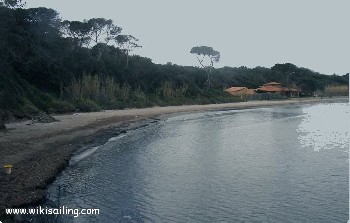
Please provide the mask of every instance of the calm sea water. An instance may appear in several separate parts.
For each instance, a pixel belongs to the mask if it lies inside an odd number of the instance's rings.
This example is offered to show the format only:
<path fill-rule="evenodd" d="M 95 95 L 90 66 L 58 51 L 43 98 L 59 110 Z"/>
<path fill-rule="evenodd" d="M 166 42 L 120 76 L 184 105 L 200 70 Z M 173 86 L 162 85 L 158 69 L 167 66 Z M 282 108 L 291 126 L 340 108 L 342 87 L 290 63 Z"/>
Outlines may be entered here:
<path fill-rule="evenodd" d="M 103 146 L 91 148 L 87 153 L 74 157 L 70 166 L 51 186 L 49 199 L 55 204 L 72 208 L 100 208 L 100 214 L 96 216 L 61 216 L 50 220 L 62 222 L 318 222 L 344 222 L 348 221 L 349 205 L 349 103 L 344 103 L 323 104 L 209 112 L 181 115 L 112 139 Z"/>

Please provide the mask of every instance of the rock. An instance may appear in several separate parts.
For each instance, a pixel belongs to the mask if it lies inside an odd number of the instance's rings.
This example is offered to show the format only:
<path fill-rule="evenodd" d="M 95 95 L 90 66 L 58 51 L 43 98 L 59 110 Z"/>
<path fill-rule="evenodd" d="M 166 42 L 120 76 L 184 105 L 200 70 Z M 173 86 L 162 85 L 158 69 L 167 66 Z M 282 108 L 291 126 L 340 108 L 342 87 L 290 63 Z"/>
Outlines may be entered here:
<path fill-rule="evenodd" d="M 56 122 L 57 120 L 53 117 L 45 113 L 40 113 L 40 114 L 34 117 L 33 116 L 33 120 L 34 122 L 43 123 L 47 123 Z"/>
<path fill-rule="evenodd" d="M 5 130 L 6 128 L 5 123 L 4 125 L 3 121 L 0 121 L 0 130 Z"/>
<path fill-rule="evenodd" d="M 6 128 L 5 124 L 4 123 L 3 117 L 0 112 L 0 130 L 5 130 Z"/>

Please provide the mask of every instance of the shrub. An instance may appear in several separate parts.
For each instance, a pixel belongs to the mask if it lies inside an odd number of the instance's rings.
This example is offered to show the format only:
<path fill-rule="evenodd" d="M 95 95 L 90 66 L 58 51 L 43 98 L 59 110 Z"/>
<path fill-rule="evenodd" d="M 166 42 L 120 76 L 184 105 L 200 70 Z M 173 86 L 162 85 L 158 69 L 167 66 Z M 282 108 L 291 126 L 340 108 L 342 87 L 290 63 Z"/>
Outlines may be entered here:
<path fill-rule="evenodd" d="M 43 93 L 36 89 L 34 89 L 29 95 L 28 93 L 28 98 L 34 106 L 41 110 L 45 112 L 48 112 L 48 110 L 50 107 L 53 101 L 53 97 L 51 95 L 47 93 Z"/>
<path fill-rule="evenodd" d="M 40 112 L 40 110 L 27 99 L 24 99 L 24 100 L 23 104 L 19 106 L 19 108 L 14 110 L 11 112 L 13 116 L 13 117 L 21 119 L 26 118 L 32 118 L 39 114 Z"/>
<path fill-rule="evenodd" d="M 69 102 L 60 100 L 54 99 L 49 109 L 49 113 L 57 113 L 61 114 L 69 112 L 74 112 L 76 110 L 75 106 L 70 103 Z"/>
<path fill-rule="evenodd" d="M 80 111 L 84 112 L 88 112 L 97 111 L 101 110 L 100 106 L 95 103 L 95 102 L 88 99 L 78 99 L 74 101 L 74 103 L 75 107 Z"/>

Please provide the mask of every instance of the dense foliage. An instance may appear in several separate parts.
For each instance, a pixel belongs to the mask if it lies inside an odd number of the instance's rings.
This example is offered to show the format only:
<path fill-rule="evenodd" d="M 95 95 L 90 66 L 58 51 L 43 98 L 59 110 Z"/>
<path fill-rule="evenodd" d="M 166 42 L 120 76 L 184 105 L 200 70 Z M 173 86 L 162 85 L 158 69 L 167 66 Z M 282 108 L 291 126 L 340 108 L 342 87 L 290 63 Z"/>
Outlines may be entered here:
<path fill-rule="evenodd" d="M 323 75 L 305 68 L 299 68 L 292 64 L 277 64 L 271 68 L 258 67 L 251 69 L 244 67 L 233 68 L 229 67 L 213 68 L 211 76 L 211 89 L 206 88 L 207 75 L 205 69 L 197 67 L 181 66 L 169 63 L 165 65 L 155 64 L 147 58 L 129 54 L 133 47 L 140 47 L 135 37 L 123 34 L 122 28 L 114 24 L 112 20 L 97 18 L 81 21 L 61 21 L 58 12 L 52 9 L 44 8 L 36 8 L 24 9 L 21 1 L 11 0 L 0 0 L 0 116 L 11 117 L 30 117 L 40 111 L 51 112 L 88 111 L 106 108 L 142 107 L 156 105 L 168 105 L 202 103 L 215 103 L 239 100 L 227 94 L 222 89 L 231 86 L 241 86 L 256 87 L 270 81 L 276 81 L 300 87 L 305 92 L 323 91 L 327 85 L 348 85 L 348 75 Z"/>

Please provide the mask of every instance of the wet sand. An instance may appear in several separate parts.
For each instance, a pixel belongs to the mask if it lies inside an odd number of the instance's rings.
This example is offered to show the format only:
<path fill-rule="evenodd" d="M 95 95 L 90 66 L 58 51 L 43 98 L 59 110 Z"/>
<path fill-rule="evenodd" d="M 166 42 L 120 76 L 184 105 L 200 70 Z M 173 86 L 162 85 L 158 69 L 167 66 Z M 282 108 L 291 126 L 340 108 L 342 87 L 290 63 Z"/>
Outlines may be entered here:
<path fill-rule="evenodd" d="M 15 207 L 20 207 L 41 202 L 46 196 L 46 188 L 55 178 L 68 164 L 72 154 L 85 145 L 98 144 L 102 144 L 110 138 L 118 135 L 127 131 L 141 127 L 165 118 L 169 115 L 173 114 L 211 110 L 234 109 L 242 109 L 258 107 L 279 106 L 303 103 L 308 103 L 331 102 L 340 98 L 325 99 L 315 98 L 310 98 L 306 99 L 292 99 L 281 101 L 255 101 L 235 103 L 200 105 L 191 105 L 118 110 L 108 110 L 99 112 L 85 113 L 79 113 L 53 116 L 59 121 L 50 123 L 33 123 L 30 121 L 6 124 L 8 130 L 4 132 L 0 132 L 0 165 L 11 164 L 14 166 L 12 175 L 5 175 L 3 167 L 0 172 L 0 217 L 4 212 L 4 208 Z M 348 97 L 343 99 L 348 102 Z"/>

